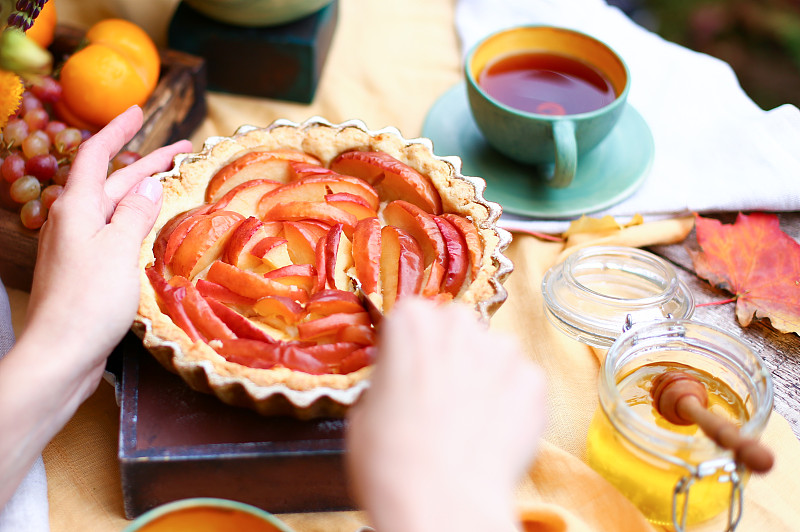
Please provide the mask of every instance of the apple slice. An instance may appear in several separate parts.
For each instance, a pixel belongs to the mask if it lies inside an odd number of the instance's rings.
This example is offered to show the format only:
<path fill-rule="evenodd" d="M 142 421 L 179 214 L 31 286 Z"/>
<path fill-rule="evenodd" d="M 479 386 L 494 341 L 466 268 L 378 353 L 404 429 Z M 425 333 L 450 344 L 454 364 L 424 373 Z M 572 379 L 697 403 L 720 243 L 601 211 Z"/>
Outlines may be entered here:
<path fill-rule="evenodd" d="M 327 168 L 318 164 L 312 164 L 300 161 L 293 161 L 289 163 L 289 181 L 295 181 L 306 177 L 333 174 L 334 172 Z"/>
<path fill-rule="evenodd" d="M 327 285 L 327 269 L 326 236 L 323 236 L 317 244 L 315 252 L 315 267 L 317 274 L 317 281 L 313 289 L 310 293 L 312 294 L 326 289 Z"/>
<path fill-rule="evenodd" d="M 326 364 L 317 360 L 310 354 L 305 352 L 302 345 L 295 343 L 270 343 L 247 339 L 222 340 L 216 350 L 216 351 L 228 361 L 249 367 L 264 369 L 272 369 L 278 367 L 284 367 L 296 371 L 318 375 L 328 373 L 328 368 Z"/>
<path fill-rule="evenodd" d="M 322 224 L 318 224 L 306 221 L 287 222 L 283 222 L 283 233 L 288 242 L 288 250 L 290 258 L 294 264 L 315 264 L 316 260 L 316 248 L 320 238 L 324 237 L 330 229 L 329 225 Z"/>
<path fill-rule="evenodd" d="M 296 201 L 289 203 L 280 203 L 271 208 L 265 215 L 261 217 L 263 220 L 278 221 L 303 221 L 314 220 L 322 222 L 331 226 L 338 224 L 343 224 L 347 232 L 351 233 L 357 222 L 356 217 L 350 213 L 336 207 L 324 203 L 314 202 Z"/>
<path fill-rule="evenodd" d="M 269 271 L 292 264 L 288 249 L 288 242 L 285 238 L 277 237 L 266 237 L 254 245 L 250 253 L 261 261 L 264 270 Z M 260 268 L 256 273 L 265 273 Z"/>
<path fill-rule="evenodd" d="M 328 289 L 317 292 L 310 296 L 309 300 L 305 308 L 307 314 L 321 317 L 333 314 L 342 313 L 349 313 L 364 312 L 364 308 L 357 295 L 352 292 L 334 289 Z"/>
<path fill-rule="evenodd" d="M 238 294 L 258 300 L 268 296 L 284 296 L 304 304 L 308 299 L 308 293 L 304 290 L 295 287 L 287 286 L 273 280 L 264 278 L 257 274 L 242 270 L 221 261 L 216 261 L 211 265 L 206 275 L 207 280 L 221 285 Z"/>
<path fill-rule="evenodd" d="M 434 216 L 433 218 L 441 233 L 447 249 L 447 267 L 441 287 L 441 291 L 456 297 L 465 283 L 466 278 L 469 271 L 469 257 L 466 242 L 460 232 L 447 220 L 442 217 Z"/>
<path fill-rule="evenodd" d="M 179 215 L 175 225 L 169 232 L 163 245 L 163 251 L 162 256 L 164 264 L 167 265 L 171 262 L 177 249 L 194 225 L 200 221 L 210 210 L 210 205 L 207 208 L 198 210 L 193 209 Z M 156 251 L 154 245 L 154 253 Z"/>
<path fill-rule="evenodd" d="M 417 206 L 402 200 L 395 200 L 386 206 L 383 213 L 386 223 L 404 230 L 416 240 L 422 249 L 426 274 L 421 293 L 425 297 L 430 297 L 438 293 L 446 270 L 447 262 L 447 249 L 442 234 L 432 216 Z"/>
<path fill-rule="evenodd" d="M 381 281 L 384 312 L 388 312 L 399 298 L 419 293 L 422 283 L 424 271 L 422 250 L 417 242 L 410 234 L 399 228 L 392 226 L 385 226 L 381 232 Z"/>
<path fill-rule="evenodd" d="M 348 342 L 336 342 L 334 343 L 321 344 L 303 347 L 302 350 L 326 365 L 329 373 L 338 373 L 342 361 L 354 351 L 360 349 L 362 346 L 356 343 Z"/>
<path fill-rule="evenodd" d="M 232 339 L 237 337 L 224 322 L 217 316 L 203 297 L 189 280 L 180 276 L 174 276 L 169 281 L 171 285 L 177 288 L 181 288 L 185 290 L 185 296 L 181 301 L 188 317 L 207 342 L 213 340 Z"/>
<path fill-rule="evenodd" d="M 309 353 L 305 352 L 304 348 L 289 345 L 282 352 L 282 364 L 286 367 L 293 370 L 316 375 L 321 375 L 329 372 L 327 364 L 319 361 Z"/>
<path fill-rule="evenodd" d="M 429 179 L 417 171 L 386 153 L 373 151 L 349 151 L 341 154 L 331 162 L 330 169 L 339 173 L 360 178 L 374 186 L 383 200 L 388 201 L 400 199 L 410 202 L 429 213 L 438 214 L 443 210 L 439 194 Z"/>
<path fill-rule="evenodd" d="M 298 336 L 299 340 L 310 340 L 329 335 L 335 335 L 341 328 L 353 325 L 369 325 L 371 322 L 369 316 L 366 312 L 359 312 L 357 313 L 339 313 L 303 322 L 297 324 Z"/>
<path fill-rule="evenodd" d="M 162 274 L 152 267 L 147 267 L 145 272 L 155 292 L 159 306 L 164 313 L 169 316 L 173 323 L 186 333 L 192 342 L 202 341 L 202 337 L 189 318 L 182 304 L 182 300 L 185 296 L 186 290 L 179 287 L 177 288 L 169 284 Z"/>
<path fill-rule="evenodd" d="M 271 343 L 277 342 L 274 338 L 247 318 L 214 298 L 207 298 L 207 303 L 212 310 L 228 327 L 238 338 L 244 338 Z"/>
<path fill-rule="evenodd" d="M 343 359 L 339 367 L 339 372 L 342 374 L 348 374 L 373 364 L 377 355 L 377 348 L 373 345 L 369 346 L 366 346 L 354 351 L 349 355 Z"/>
<path fill-rule="evenodd" d="M 294 161 L 300 161 L 312 164 L 320 164 L 319 160 L 312 156 L 299 151 L 284 149 L 249 152 L 239 157 L 219 170 L 210 180 L 206 190 L 206 203 L 214 203 L 230 190 L 241 183 L 256 179 L 265 179 L 282 183 L 288 182 L 289 176 L 289 162 Z"/>
<path fill-rule="evenodd" d="M 277 223 L 267 224 L 252 216 L 243 221 L 232 233 L 225 249 L 220 259 L 241 269 L 253 270 L 262 265 L 260 257 L 253 253 L 253 249 L 263 240 L 269 238 L 275 238 L 281 228 L 281 224 Z"/>
<path fill-rule="evenodd" d="M 355 273 L 361 284 L 363 291 L 368 294 L 379 293 L 381 244 L 381 228 L 379 218 L 367 218 L 359 221 L 354 230 L 352 244 Z"/>
<path fill-rule="evenodd" d="M 271 369 L 280 363 L 282 347 L 280 343 L 262 341 L 254 339 L 239 338 L 231 340 L 223 340 L 219 342 L 215 348 L 215 351 L 230 362 L 253 368 L 264 369 Z"/>
<path fill-rule="evenodd" d="M 341 192 L 326 195 L 324 199 L 326 203 L 341 209 L 354 215 L 358 221 L 359 220 L 378 216 L 376 210 L 370 207 L 366 201 L 361 197 L 350 193 Z"/>
<path fill-rule="evenodd" d="M 278 328 L 285 328 L 286 325 L 292 325 L 299 321 L 305 314 L 304 308 L 296 301 L 287 297 L 277 296 L 270 296 L 259 299 L 254 305 L 253 309 L 256 313 L 268 319 L 268 323 Z M 275 318 L 282 320 L 277 322 Z"/>
<path fill-rule="evenodd" d="M 225 304 L 250 309 L 256 300 L 236 293 L 223 286 L 205 279 L 198 279 L 195 285 L 202 296 L 209 300 L 213 299 Z"/>
<path fill-rule="evenodd" d="M 274 207 L 282 203 L 299 202 L 309 202 L 314 203 L 323 202 L 326 195 L 336 193 L 349 193 L 364 200 L 371 209 L 377 210 L 380 200 L 375 190 L 364 181 L 350 176 L 340 176 L 322 175 L 320 176 L 312 176 L 287 184 L 268 193 L 259 200 L 258 207 L 258 214 L 261 219 Z"/>
<path fill-rule="evenodd" d="M 226 210 L 241 213 L 244 217 L 256 216 L 258 203 L 263 196 L 281 186 L 281 183 L 276 182 L 263 179 L 253 179 L 255 180 L 246 181 L 232 188 L 213 204 L 212 210 Z"/>
<path fill-rule="evenodd" d="M 480 269 L 483 256 L 483 250 L 481 236 L 476 226 L 469 220 L 463 217 L 453 213 L 446 213 L 441 216 L 451 223 L 461 234 L 465 241 L 470 261 L 470 281 L 475 280 Z"/>
<path fill-rule="evenodd" d="M 209 214 L 197 215 L 199 219 L 191 227 L 178 245 L 171 260 L 167 263 L 173 274 L 182 276 L 192 280 L 212 262 L 219 258 L 226 246 L 229 238 L 233 231 L 243 220 L 242 214 L 226 211 L 217 211 Z M 191 221 L 187 219 L 184 223 Z"/>
<path fill-rule="evenodd" d="M 311 292 L 315 286 L 317 281 L 317 275 L 315 267 L 310 264 L 291 264 L 272 270 L 264 274 L 264 277 L 289 286 L 294 286 L 305 290 Z"/>
<path fill-rule="evenodd" d="M 353 325 L 342 328 L 338 331 L 335 340 L 338 342 L 352 342 L 363 346 L 368 345 L 373 345 L 376 343 L 377 337 L 374 327 L 362 325 Z"/>
<path fill-rule="evenodd" d="M 203 205 L 178 214 L 165 223 L 159 231 L 154 241 L 153 247 L 154 261 L 153 265 L 160 274 L 164 275 L 166 272 L 166 265 L 165 256 L 169 240 L 172 236 L 176 228 L 186 219 L 196 214 L 206 214 L 210 209 L 212 205 Z M 170 257 L 174 254 L 174 249 L 177 245 L 185 236 L 185 231 L 182 236 L 176 237 Z"/>
<path fill-rule="evenodd" d="M 325 261 L 327 286 L 340 290 L 349 290 L 353 287 L 347 273 L 353 265 L 352 243 L 344 233 L 343 224 L 338 224 L 333 226 L 326 236 L 325 245 L 325 250 L 326 256 Z"/>

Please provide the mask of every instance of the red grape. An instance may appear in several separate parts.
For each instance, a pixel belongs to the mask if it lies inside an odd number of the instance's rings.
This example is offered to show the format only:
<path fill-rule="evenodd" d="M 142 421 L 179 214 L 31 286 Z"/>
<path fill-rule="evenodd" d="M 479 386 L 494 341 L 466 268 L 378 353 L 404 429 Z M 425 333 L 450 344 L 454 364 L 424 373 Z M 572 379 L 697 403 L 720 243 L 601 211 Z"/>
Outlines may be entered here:
<path fill-rule="evenodd" d="M 35 177 L 41 182 L 43 183 L 50 180 L 55 174 L 58 168 L 58 162 L 55 156 L 49 153 L 47 154 L 41 154 L 30 158 L 26 164 L 26 172 Z"/>
<path fill-rule="evenodd" d="M 54 184 L 63 186 L 66 184 L 69 174 L 71 168 L 71 164 L 64 164 L 60 165 L 52 179 Z"/>
<path fill-rule="evenodd" d="M 127 166 L 140 159 L 141 155 L 136 152 L 130 151 L 123 151 L 113 158 L 111 162 L 111 172 L 118 170 Z"/>
<path fill-rule="evenodd" d="M 22 143 L 22 151 L 27 158 L 31 158 L 37 155 L 49 153 L 50 145 L 50 139 L 44 131 L 37 130 L 29 134 Z"/>
<path fill-rule="evenodd" d="M 41 200 L 44 207 L 49 210 L 53 203 L 63 192 L 63 186 L 54 184 L 48 186 L 42 190 L 41 195 Z"/>
<path fill-rule="evenodd" d="M 36 80 L 31 87 L 31 91 L 41 102 L 54 103 L 60 99 L 62 90 L 59 82 L 58 82 L 50 76 L 45 76 Z"/>
<path fill-rule="evenodd" d="M 55 136 L 61 131 L 67 128 L 67 125 L 63 122 L 57 120 L 53 120 L 46 125 L 44 129 L 53 144 L 55 141 Z"/>
<path fill-rule="evenodd" d="M 24 158 L 17 153 L 10 153 L 5 159 L 0 170 L 4 179 L 8 182 L 12 183 L 23 176 L 25 173 L 25 168 L 26 164 Z"/>
<path fill-rule="evenodd" d="M 20 218 L 23 225 L 29 229 L 38 229 L 43 225 L 46 219 L 47 211 L 43 207 L 41 200 L 37 199 L 29 201 L 22 206 L 20 213 Z"/>
<path fill-rule="evenodd" d="M 39 198 L 41 193 L 41 186 L 39 180 L 30 175 L 25 175 L 12 183 L 9 191 L 10 197 L 16 202 L 21 204 Z"/>
<path fill-rule="evenodd" d="M 42 102 L 33 94 L 30 92 L 26 91 L 22 93 L 20 108 L 18 112 L 20 116 L 24 116 L 27 112 L 33 109 L 42 108 L 43 106 Z"/>
<path fill-rule="evenodd" d="M 47 125 L 50 119 L 48 112 L 43 108 L 38 108 L 36 109 L 31 109 L 23 115 L 23 119 L 28 125 L 31 130 L 43 130 Z"/>
<path fill-rule="evenodd" d="M 30 130 L 28 124 L 23 119 L 17 118 L 11 118 L 8 122 L 3 131 L 4 140 L 7 146 L 19 147 L 24 139 L 28 136 Z"/>

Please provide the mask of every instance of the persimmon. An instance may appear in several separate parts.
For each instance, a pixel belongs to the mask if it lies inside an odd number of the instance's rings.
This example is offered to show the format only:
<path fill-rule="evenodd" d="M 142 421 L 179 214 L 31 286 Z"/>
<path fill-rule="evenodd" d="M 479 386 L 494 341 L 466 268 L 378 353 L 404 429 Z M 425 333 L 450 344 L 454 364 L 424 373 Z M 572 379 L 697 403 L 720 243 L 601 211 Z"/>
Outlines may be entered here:
<path fill-rule="evenodd" d="M 60 74 L 60 82 L 62 86 L 62 99 L 56 109 L 62 119 L 74 125 L 92 130 L 100 128 L 132 105 L 144 105 L 157 84 L 160 68 L 160 60 L 157 48 L 147 33 L 134 23 L 120 19 L 106 19 L 92 26 L 86 34 L 87 45 L 74 53 L 65 61 Z"/>
<path fill-rule="evenodd" d="M 52 43 L 57 20 L 55 4 L 55 0 L 49 0 L 44 5 L 34 22 L 33 26 L 26 31 L 26 35 L 42 47 L 46 48 Z"/>

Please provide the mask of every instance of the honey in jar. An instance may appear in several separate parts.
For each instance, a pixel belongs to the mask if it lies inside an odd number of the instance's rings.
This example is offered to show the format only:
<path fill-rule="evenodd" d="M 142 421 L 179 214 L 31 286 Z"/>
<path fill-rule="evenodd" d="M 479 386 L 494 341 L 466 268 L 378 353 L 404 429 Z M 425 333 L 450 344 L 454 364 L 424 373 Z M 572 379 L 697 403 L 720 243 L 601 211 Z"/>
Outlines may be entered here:
<path fill-rule="evenodd" d="M 673 489 L 686 474 L 686 470 L 681 466 L 669 463 L 660 463 L 620 436 L 602 409 L 598 409 L 591 424 L 588 436 L 588 459 L 590 466 L 612 483 L 652 521 L 658 524 L 671 525 Z M 709 410 L 741 426 L 749 416 L 741 399 L 727 386 L 717 381 L 710 375 L 680 364 L 653 363 L 642 367 L 623 377 L 617 386 L 623 401 L 638 416 L 647 422 L 671 432 L 696 439 L 698 446 L 714 446 L 696 425 L 675 425 L 666 420 L 654 407 L 650 395 L 653 378 L 666 371 L 680 370 L 693 375 L 708 389 Z M 728 508 L 731 498 L 730 472 L 720 469 L 713 474 L 695 481 L 689 491 L 691 503 L 687 509 L 687 523 L 691 525 L 711 518 Z M 690 464 L 695 460 L 689 447 L 676 450 L 676 457 Z M 677 501 L 677 513 L 682 515 L 684 499 Z M 642 485 L 642 478 L 647 479 L 646 485 Z"/>
<path fill-rule="evenodd" d="M 772 390 L 769 376 L 758 356 L 737 339 L 713 327 L 685 320 L 662 320 L 634 328 L 616 341 L 603 363 L 599 388 L 600 405 L 590 425 L 587 446 L 587 463 L 637 506 L 650 521 L 680 530 L 722 514 L 728 516 L 730 527 L 734 527 L 741 511 L 741 493 L 747 478 L 746 471 L 735 462 L 730 451 L 720 448 L 695 425 L 678 426 L 670 423 L 654 408 L 650 394 L 654 378 L 665 371 L 682 371 L 693 376 L 703 384 L 707 391 L 710 411 L 741 427 L 742 434 L 758 438 L 771 412 Z"/>

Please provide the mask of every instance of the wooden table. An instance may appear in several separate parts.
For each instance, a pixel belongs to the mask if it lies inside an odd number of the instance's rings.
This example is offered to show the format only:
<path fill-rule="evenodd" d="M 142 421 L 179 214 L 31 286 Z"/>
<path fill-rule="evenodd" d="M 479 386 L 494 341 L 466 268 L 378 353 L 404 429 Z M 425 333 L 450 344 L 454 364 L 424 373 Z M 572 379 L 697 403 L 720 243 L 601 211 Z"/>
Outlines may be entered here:
<path fill-rule="evenodd" d="M 753 347 L 764 360 L 772 375 L 774 384 L 774 410 L 785 418 L 790 424 L 796 436 L 800 439 L 800 335 L 780 333 L 769 326 L 768 322 L 755 322 L 747 327 L 741 327 L 736 320 L 733 303 L 729 304 L 698 307 L 692 319 L 713 325 L 736 336 L 740 336 Z M 716 301 L 730 297 L 727 293 L 713 287 L 706 281 L 695 275 L 687 249 L 699 249 L 693 231 L 683 243 L 665 246 L 654 246 L 649 250 L 671 262 L 676 269 L 680 278 L 688 285 L 695 297 L 697 304 Z M 800 213 L 783 213 L 778 215 L 782 230 L 800 242 Z M 713 217 L 725 223 L 733 223 L 736 214 L 724 214 Z"/>

